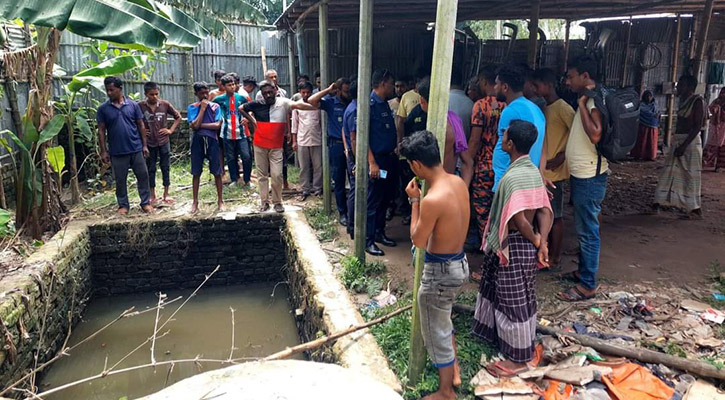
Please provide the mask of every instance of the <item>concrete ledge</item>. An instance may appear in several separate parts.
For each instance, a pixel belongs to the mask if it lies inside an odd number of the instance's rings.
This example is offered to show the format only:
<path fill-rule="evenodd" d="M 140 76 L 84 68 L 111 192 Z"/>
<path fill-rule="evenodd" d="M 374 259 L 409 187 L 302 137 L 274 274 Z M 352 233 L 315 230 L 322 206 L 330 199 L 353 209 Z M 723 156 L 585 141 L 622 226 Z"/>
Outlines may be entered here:
<path fill-rule="evenodd" d="M 348 293 L 336 276 L 330 263 L 313 232 L 300 213 L 286 213 L 286 237 L 290 283 L 294 305 L 305 314 L 301 322 L 304 326 L 299 329 L 303 340 L 310 340 L 304 337 L 303 332 L 307 332 L 307 336 L 312 336 L 321 330 L 328 334 L 346 329 L 364 322 Z M 316 357 L 313 353 L 312 358 L 336 362 L 345 367 L 371 377 L 387 385 L 397 392 L 402 393 L 402 385 L 389 366 L 388 362 L 374 338 L 366 329 L 339 339 L 332 347 L 332 361 L 323 354 Z"/>

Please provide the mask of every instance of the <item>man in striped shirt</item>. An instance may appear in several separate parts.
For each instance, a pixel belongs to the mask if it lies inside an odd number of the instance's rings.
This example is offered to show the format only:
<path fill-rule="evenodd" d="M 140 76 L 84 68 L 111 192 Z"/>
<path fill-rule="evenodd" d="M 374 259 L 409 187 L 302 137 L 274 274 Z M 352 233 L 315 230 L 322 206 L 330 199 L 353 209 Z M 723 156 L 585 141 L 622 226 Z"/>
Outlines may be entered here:
<path fill-rule="evenodd" d="M 248 186 L 251 178 L 251 171 L 252 165 L 251 154 L 245 130 L 242 123 L 242 118 L 241 109 L 243 104 L 247 103 L 247 99 L 236 91 L 236 83 L 232 75 L 228 74 L 221 78 L 222 85 L 225 89 L 225 93 L 214 98 L 213 102 L 220 105 L 223 117 L 223 122 L 220 134 L 223 142 L 225 159 L 229 172 L 232 186 L 239 184 L 239 185 Z M 243 168 L 243 181 L 240 181 L 239 170 L 237 158 L 241 156 Z"/>

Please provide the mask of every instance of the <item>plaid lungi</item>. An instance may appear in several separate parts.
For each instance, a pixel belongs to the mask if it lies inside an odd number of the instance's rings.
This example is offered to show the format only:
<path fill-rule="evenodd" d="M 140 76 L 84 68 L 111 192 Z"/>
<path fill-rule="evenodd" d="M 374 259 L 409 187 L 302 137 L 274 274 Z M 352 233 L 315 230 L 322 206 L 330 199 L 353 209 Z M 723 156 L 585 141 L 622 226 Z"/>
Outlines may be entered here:
<path fill-rule="evenodd" d="M 535 289 L 535 277 L 537 269 L 537 250 L 531 242 L 526 239 L 517 231 L 508 235 L 510 260 L 507 266 L 500 265 L 498 256 L 494 253 L 487 253 L 484 260 L 483 273 L 474 316 L 473 333 L 497 346 L 500 351 L 513 362 L 521 363 L 530 361 L 533 355 L 537 318 L 537 303 Z"/>
<path fill-rule="evenodd" d="M 674 135 L 674 145 L 669 148 L 664 168 L 659 178 L 657 187 L 655 191 L 655 204 L 678 207 L 688 211 L 699 209 L 701 205 L 701 182 L 702 160 L 702 143 L 700 134 L 695 138 L 686 149 L 684 154 L 680 157 L 674 157 L 674 150 L 686 139 L 688 135 Z"/>

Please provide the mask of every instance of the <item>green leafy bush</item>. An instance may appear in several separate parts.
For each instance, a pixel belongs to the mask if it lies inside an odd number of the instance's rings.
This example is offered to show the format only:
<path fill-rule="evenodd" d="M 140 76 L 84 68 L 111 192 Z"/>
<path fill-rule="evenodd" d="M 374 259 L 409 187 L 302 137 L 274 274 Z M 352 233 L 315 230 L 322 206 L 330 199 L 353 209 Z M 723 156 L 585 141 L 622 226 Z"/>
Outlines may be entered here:
<path fill-rule="evenodd" d="M 385 265 L 378 261 L 371 263 L 367 263 L 362 262 L 356 257 L 347 256 L 341 260 L 342 270 L 341 279 L 346 288 L 357 293 L 366 293 L 372 297 L 376 295 L 383 288 L 383 281 L 380 276 L 386 271 Z"/>

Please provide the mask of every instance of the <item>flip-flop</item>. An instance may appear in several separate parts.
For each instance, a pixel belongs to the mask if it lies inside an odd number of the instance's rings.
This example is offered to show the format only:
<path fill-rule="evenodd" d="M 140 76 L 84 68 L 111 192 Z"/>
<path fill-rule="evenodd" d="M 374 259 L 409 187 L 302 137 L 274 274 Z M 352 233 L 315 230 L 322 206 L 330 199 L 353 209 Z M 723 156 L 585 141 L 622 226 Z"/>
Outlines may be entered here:
<path fill-rule="evenodd" d="M 480 284 L 483 276 L 482 275 L 481 273 L 475 272 L 471 272 L 469 276 L 469 281 L 473 283 L 477 283 Z"/>
<path fill-rule="evenodd" d="M 528 366 L 523 366 L 518 369 L 513 370 L 501 365 L 502 360 L 489 364 L 485 367 L 490 374 L 496 378 L 507 378 L 516 376 L 520 373 L 524 372 L 528 370 Z"/>
<path fill-rule="evenodd" d="M 567 302 L 575 302 L 587 300 L 594 298 L 596 294 L 588 295 L 584 293 L 576 286 L 572 286 L 566 290 L 557 294 L 557 299 Z"/>

